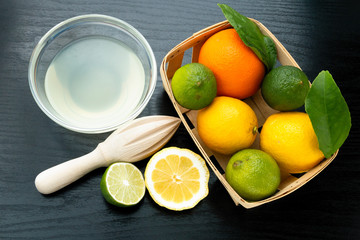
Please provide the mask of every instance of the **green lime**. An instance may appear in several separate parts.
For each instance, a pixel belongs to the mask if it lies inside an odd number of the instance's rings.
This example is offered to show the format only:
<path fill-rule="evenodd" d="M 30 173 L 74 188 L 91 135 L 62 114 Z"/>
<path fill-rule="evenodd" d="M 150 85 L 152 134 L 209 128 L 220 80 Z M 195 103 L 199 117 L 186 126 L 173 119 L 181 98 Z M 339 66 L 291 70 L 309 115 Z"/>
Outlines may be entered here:
<path fill-rule="evenodd" d="M 136 205 L 144 197 L 145 191 L 145 182 L 142 174 L 137 167 L 130 163 L 125 163 L 114 163 L 108 167 L 102 177 L 101 184 L 100 184 L 102 193 L 107 202 L 116 206 L 126 207 Z"/>
<path fill-rule="evenodd" d="M 269 154 L 257 149 L 244 149 L 234 154 L 230 159 L 226 168 L 225 173 L 226 179 L 232 188 L 243 198 L 250 201 L 255 201 L 263 199 L 275 193 L 280 182 L 280 170 L 276 162 Z"/>
<path fill-rule="evenodd" d="M 191 63 L 183 66 L 176 71 L 172 79 L 171 84 L 172 90 L 175 98 L 178 103 L 183 107 L 188 109 L 197 110 L 205 107 L 210 104 L 215 97 L 216 97 L 217 91 L 216 79 L 213 73 L 209 68 L 202 64 L 198 63 Z"/>
<path fill-rule="evenodd" d="M 310 85 L 307 77 L 303 71 L 298 68 L 291 66 L 280 66 L 270 71 L 265 77 L 263 81 L 261 89 L 262 95 L 264 99 L 270 107 L 280 111 L 287 111 L 294 110 L 304 105 L 305 99 L 310 88 Z"/>

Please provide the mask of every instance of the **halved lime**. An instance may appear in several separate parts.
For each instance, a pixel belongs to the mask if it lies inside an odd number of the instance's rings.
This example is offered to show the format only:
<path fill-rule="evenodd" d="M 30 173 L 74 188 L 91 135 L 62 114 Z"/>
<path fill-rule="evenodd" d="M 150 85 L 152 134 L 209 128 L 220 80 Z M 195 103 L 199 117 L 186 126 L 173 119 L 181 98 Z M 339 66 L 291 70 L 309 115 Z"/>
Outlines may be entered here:
<path fill-rule="evenodd" d="M 137 167 L 130 163 L 117 162 L 119 163 L 114 163 L 107 168 L 103 176 L 100 184 L 102 193 L 107 202 L 116 206 L 126 207 L 135 205 L 141 201 L 144 196 L 145 192 L 145 184 L 143 176 L 141 172 Z"/>

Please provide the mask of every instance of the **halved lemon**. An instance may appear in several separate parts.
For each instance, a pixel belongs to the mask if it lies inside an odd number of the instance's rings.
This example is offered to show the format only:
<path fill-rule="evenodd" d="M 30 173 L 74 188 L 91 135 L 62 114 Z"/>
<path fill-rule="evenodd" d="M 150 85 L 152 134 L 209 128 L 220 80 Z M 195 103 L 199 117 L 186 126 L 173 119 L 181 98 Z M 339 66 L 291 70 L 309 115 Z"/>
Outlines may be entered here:
<path fill-rule="evenodd" d="M 175 147 L 169 147 L 157 152 L 148 162 L 145 172 L 145 184 L 153 200 L 159 205 L 169 209 L 178 211 L 192 208 L 208 195 L 209 190 L 208 189 L 209 173 L 205 161 L 202 157 L 188 149 L 183 149 Z"/>

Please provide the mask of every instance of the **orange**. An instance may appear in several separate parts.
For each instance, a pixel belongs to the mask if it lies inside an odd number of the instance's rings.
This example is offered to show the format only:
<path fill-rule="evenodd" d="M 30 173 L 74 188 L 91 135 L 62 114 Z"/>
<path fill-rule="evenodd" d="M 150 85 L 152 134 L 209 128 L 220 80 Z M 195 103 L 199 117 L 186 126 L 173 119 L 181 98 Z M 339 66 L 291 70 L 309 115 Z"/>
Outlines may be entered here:
<path fill-rule="evenodd" d="M 251 96 L 259 89 L 265 74 L 265 66 L 252 50 L 244 44 L 235 29 L 227 29 L 216 33 L 206 40 L 200 50 L 198 62 L 203 64 L 212 70 L 215 76 L 217 83 L 217 95 L 222 96 L 228 96 L 241 99 L 244 99 Z"/>
<path fill-rule="evenodd" d="M 238 99 L 224 96 L 220 96 L 215 98 L 209 106 L 198 111 L 197 120 L 197 129 L 200 137 L 207 147 L 216 152 L 227 155 L 232 154 L 242 149 L 250 147 L 255 140 L 257 133 L 258 122 L 255 114 L 251 107 L 244 102 Z"/>

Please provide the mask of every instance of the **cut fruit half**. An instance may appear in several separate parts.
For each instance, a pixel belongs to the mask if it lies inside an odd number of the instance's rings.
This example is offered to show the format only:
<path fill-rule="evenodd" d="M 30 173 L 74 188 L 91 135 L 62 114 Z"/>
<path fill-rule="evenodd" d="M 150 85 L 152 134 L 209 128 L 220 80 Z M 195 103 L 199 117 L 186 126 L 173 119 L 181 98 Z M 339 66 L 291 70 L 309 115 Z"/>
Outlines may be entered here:
<path fill-rule="evenodd" d="M 118 206 L 124 207 L 136 205 L 143 198 L 145 194 L 145 184 L 143 176 L 139 169 L 131 163 L 118 162 L 111 165 L 107 168 L 102 178 L 101 183 L 101 190 L 104 197 L 109 203 Z"/>
<path fill-rule="evenodd" d="M 197 154 L 187 149 L 182 149 L 174 147 L 170 147 L 162 150 L 155 154 L 148 162 L 145 172 L 145 184 L 153 200 L 158 204 L 169 209 L 178 211 L 193 208 L 200 201 L 208 195 L 208 190 L 209 172 L 206 166 L 205 160 Z"/>

